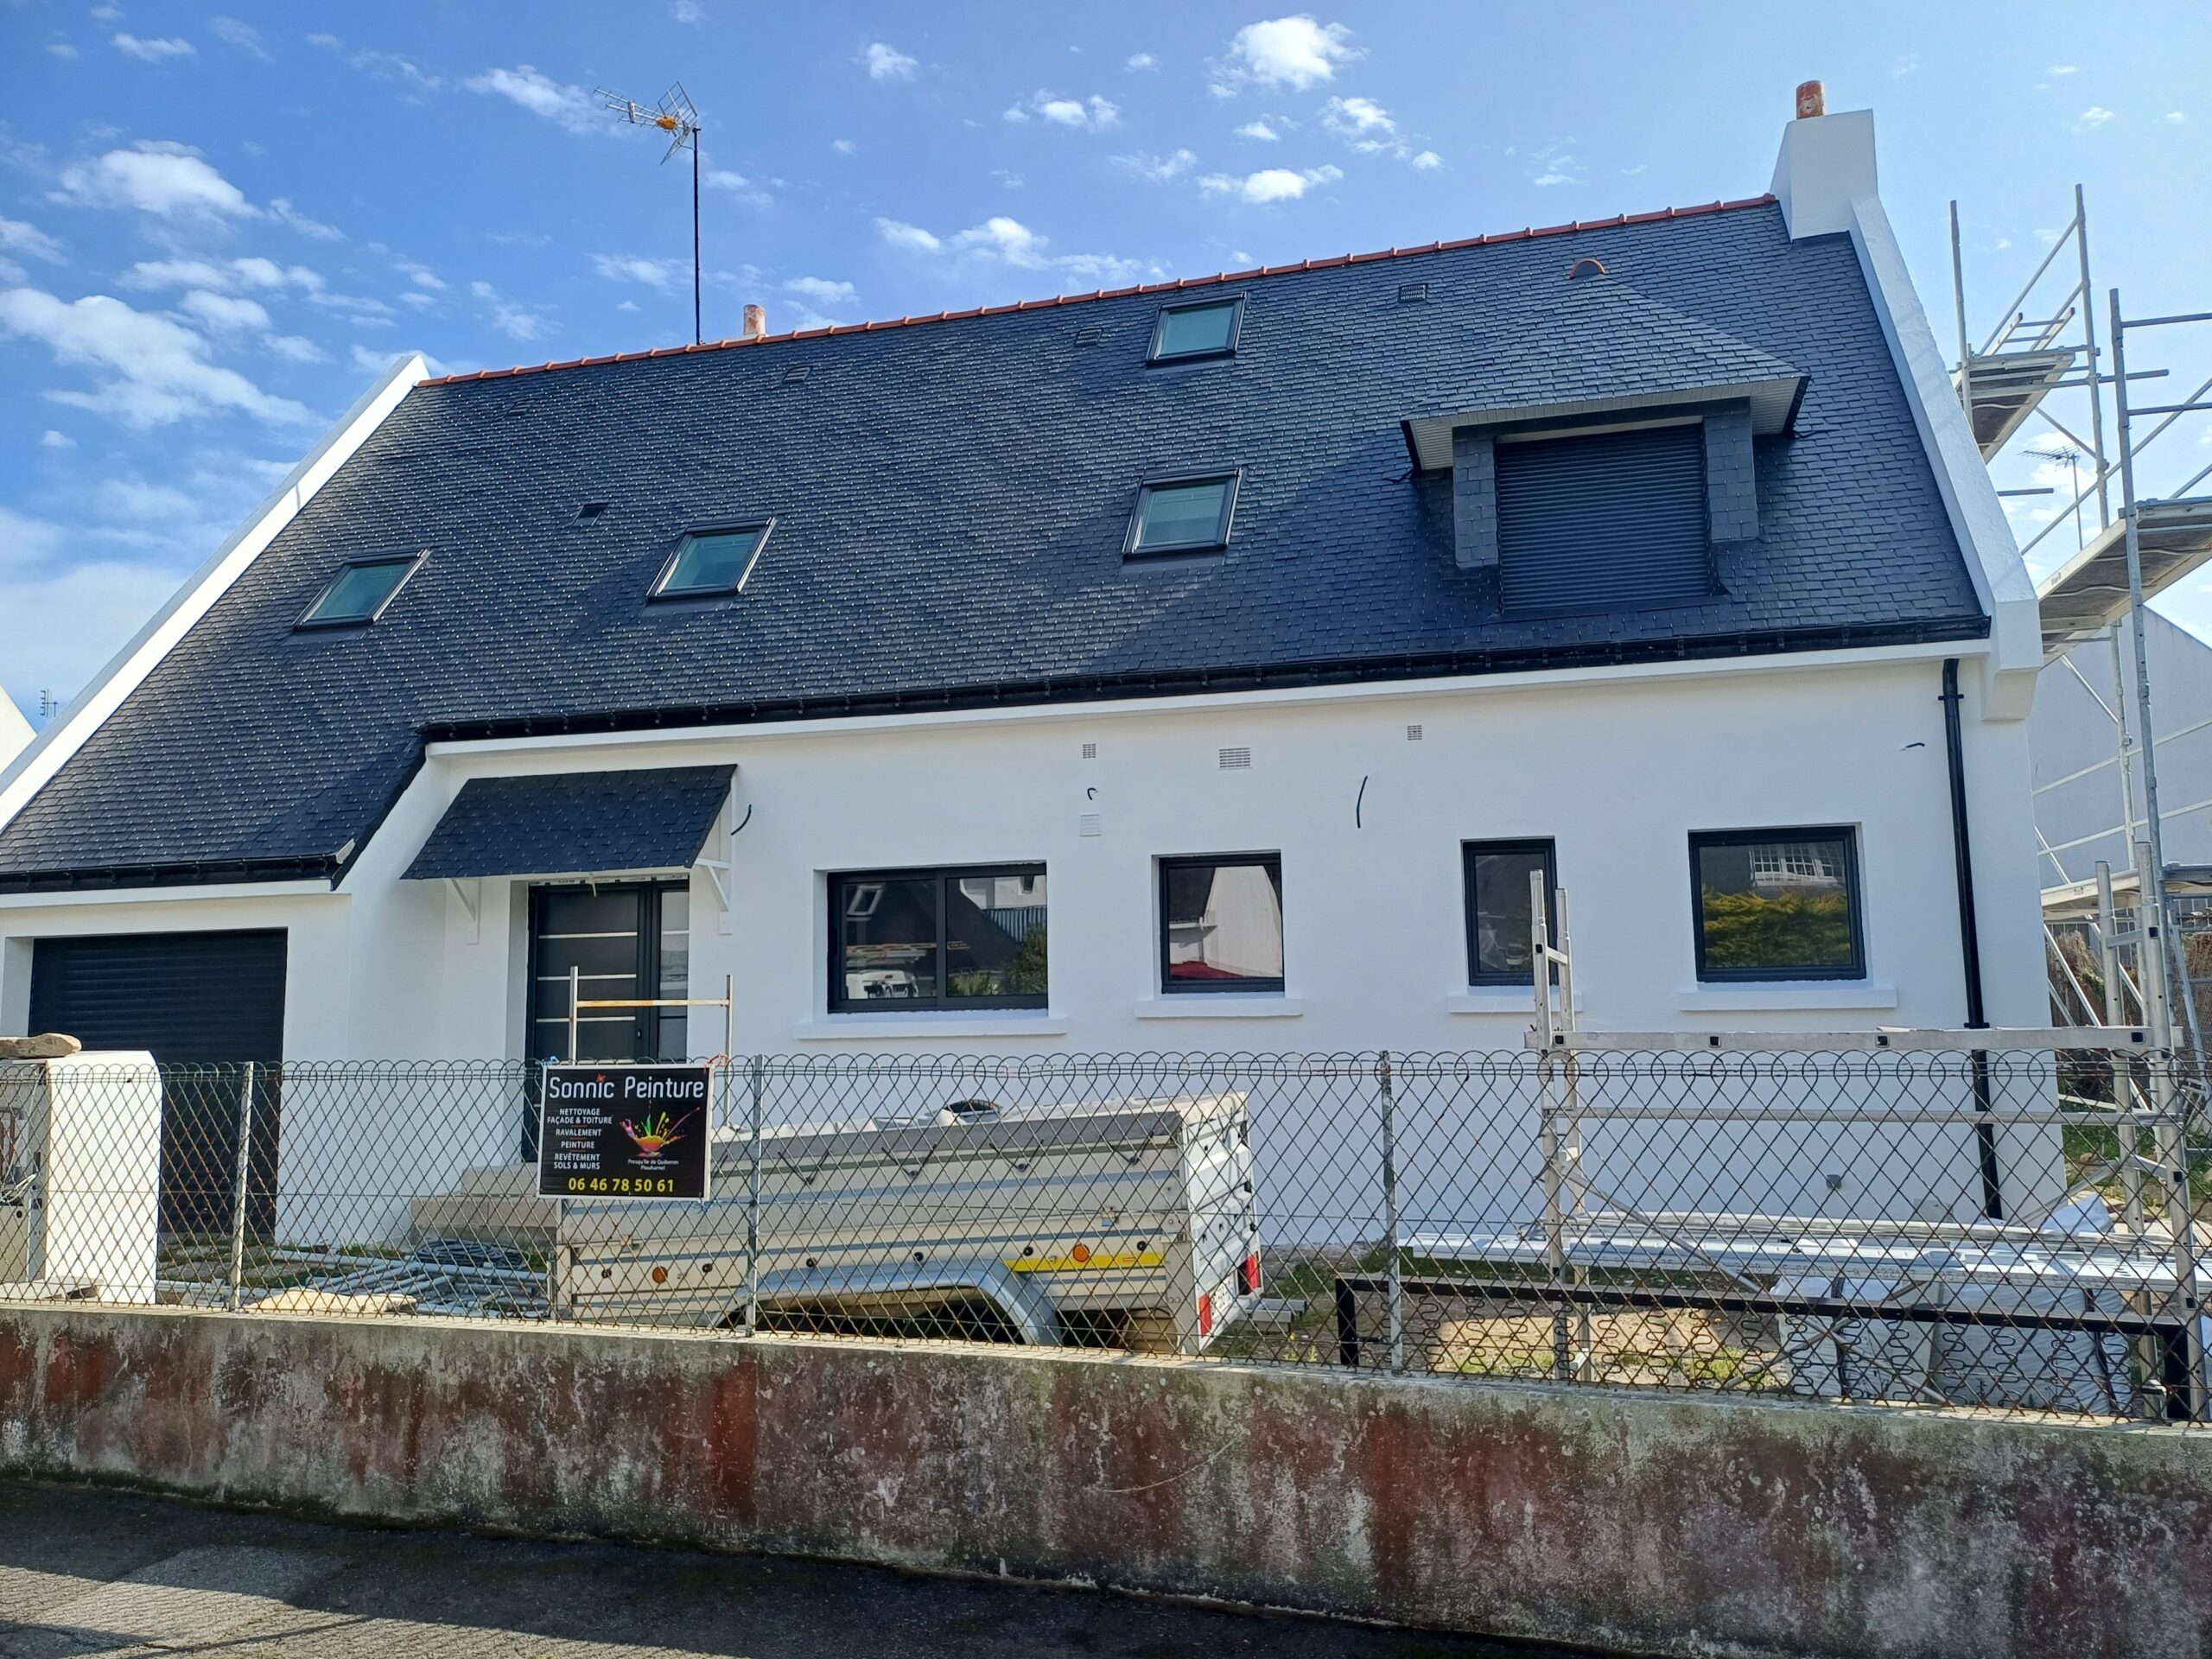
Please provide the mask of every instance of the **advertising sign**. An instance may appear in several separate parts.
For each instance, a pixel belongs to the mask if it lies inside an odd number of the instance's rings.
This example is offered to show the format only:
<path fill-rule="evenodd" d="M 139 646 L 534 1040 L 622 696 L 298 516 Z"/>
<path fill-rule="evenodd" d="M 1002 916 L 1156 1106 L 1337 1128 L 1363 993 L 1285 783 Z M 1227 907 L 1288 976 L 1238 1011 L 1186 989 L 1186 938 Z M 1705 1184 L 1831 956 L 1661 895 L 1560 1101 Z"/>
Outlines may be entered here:
<path fill-rule="evenodd" d="M 538 1156 L 538 1191 L 541 1197 L 699 1200 L 707 1198 L 712 1122 L 709 1066 L 571 1065 L 546 1069 Z"/>

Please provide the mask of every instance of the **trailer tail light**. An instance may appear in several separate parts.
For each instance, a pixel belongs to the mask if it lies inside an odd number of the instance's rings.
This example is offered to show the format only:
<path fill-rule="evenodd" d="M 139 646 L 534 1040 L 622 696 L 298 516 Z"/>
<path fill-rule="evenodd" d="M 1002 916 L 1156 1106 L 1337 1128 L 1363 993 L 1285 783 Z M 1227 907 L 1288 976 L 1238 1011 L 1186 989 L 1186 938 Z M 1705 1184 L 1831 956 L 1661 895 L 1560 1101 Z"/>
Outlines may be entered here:
<path fill-rule="evenodd" d="M 1240 1269 L 1240 1287 L 1243 1293 L 1248 1295 L 1258 1294 L 1262 1287 L 1262 1273 L 1259 1256 L 1255 1253 L 1245 1256 Z"/>
<path fill-rule="evenodd" d="M 1214 1324 L 1214 1313 L 1212 1299 L 1210 1294 L 1202 1293 L 1198 1296 L 1197 1305 L 1200 1336 L 1206 1337 L 1211 1334 Z"/>

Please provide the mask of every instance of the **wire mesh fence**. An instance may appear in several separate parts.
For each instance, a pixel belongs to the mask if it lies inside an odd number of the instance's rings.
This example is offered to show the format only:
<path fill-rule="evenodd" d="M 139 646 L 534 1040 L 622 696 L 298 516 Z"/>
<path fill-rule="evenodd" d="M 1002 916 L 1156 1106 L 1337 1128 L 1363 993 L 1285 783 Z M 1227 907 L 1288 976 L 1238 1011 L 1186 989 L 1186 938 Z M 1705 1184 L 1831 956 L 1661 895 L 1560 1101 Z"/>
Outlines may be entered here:
<path fill-rule="evenodd" d="M 1961 1405 L 2124 1420 L 2209 1418 L 2200 1243 L 2212 1217 L 2212 1156 L 2200 1089 L 2159 1053 L 1775 1052 L 1055 1057 L 741 1057 L 708 1066 L 702 1110 L 621 1120 L 621 1134 L 666 1160 L 688 1136 L 705 1178 L 703 1198 L 556 1178 L 537 1159 L 549 1072 L 517 1063 L 144 1066 L 100 1056 L 0 1065 L 0 1299 L 68 1298 L 383 1318 L 428 1315 L 696 1329 L 1080 1344 L 1269 1362 L 1913 1405 Z"/>

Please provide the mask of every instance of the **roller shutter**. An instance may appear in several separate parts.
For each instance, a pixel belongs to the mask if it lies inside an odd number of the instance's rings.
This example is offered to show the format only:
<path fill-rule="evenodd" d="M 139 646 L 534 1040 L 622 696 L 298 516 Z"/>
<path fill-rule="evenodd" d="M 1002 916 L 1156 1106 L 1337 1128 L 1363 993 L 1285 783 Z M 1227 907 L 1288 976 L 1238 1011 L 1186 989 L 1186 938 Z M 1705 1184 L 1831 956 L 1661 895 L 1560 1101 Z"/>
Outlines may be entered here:
<path fill-rule="evenodd" d="M 1508 613 L 1529 613 L 1627 609 L 1699 601 L 1717 592 L 1707 531 L 1702 430 L 1696 424 L 1595 436 L 1499 443 L 1495 450 L 1502 598 Z"/>

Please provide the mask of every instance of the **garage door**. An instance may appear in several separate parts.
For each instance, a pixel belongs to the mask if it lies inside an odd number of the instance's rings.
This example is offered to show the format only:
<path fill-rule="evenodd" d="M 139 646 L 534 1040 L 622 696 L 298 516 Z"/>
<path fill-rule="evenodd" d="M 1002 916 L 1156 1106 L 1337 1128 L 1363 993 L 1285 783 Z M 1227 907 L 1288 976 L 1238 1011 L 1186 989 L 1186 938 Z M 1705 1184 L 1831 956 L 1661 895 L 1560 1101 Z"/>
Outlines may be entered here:
<path fill-rule="evenodd" d="M 287 939 L 282 929 L 41 939 L 34 946 L 29 1029 L 75 1035 L 88 1050 L 149 1050 L 164 1067 L 161 1225 L 168 1238 L 228 1234 L 233 1205 L 241 1106 L 236 1063 L 252 1059 L 263 1067 L 255 1090 L 253 1148 L 249 1172 L 248 1224 L 264 1236 L 273 1221 L 279 1099 L 274 1065 L 281 1061 Z"/>

